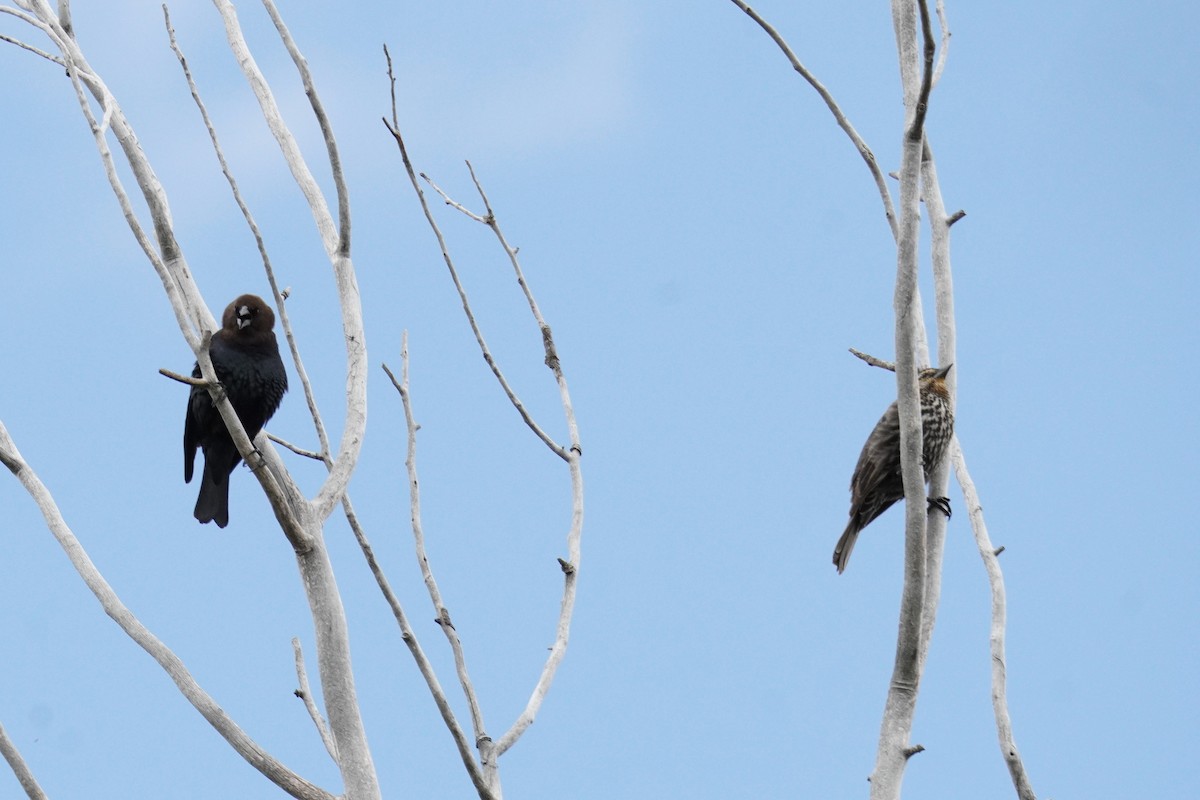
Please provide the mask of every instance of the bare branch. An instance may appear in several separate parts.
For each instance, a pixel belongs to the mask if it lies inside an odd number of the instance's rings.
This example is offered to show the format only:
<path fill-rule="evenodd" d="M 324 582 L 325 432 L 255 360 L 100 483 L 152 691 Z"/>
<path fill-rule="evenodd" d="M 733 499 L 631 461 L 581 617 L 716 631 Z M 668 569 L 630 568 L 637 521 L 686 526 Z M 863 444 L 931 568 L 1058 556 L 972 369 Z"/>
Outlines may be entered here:
<path fill-rule="evenodd" d="M 949 230 L 935 164 L 928 136 L 924 136 L 922 142 L 921 175 L 922 196 L 927 209 L 931 236 L 930 250 L 934 280 L 938 344 L 938 364 L 943 365 L 956 364 L 956 330 L 950 248 Z M 940 601 L 942 570 L 947 523 L 943 515 L 934 515 L 927 526 L 926 581 L 919 650 L 922 672 L 929 649 Z M 945 497 L 948 489 L 949 458 L 944 458 L 927 476 L 930 496 Z M 952 409 L 956 407 L 956 390 L 958 373 L 955 369 L 947 377 Z"/>
<path fill-rule="evenodd" d="M 860 351 L 854 348 L 849 348 L 849 352 L 866 363 L 870 366 L 878 367 L 892 372 L 896 372 L 896 365 L 892 362 L 886 361 Z"/>
<path fill-rule="evenodd" d="M 945 10 L 944 0 L 936 0 L 935 7 L 940 29 L 942 33 L 938 52 L 937 63 L 934 69 L 932 84 L 935 88 L 941 77 L 948 57 L 948 50 L 952 34 L 950 30 Z"/>
<path fill-rule="evenodd" d="M 473 220 L 482 224 L 489 224 L 487 219 L 471 211 L 463 205 L 452 198 L 425 173 L 421 171 L 420 178 L 426 181 L 443 199 L 445 204 L 454 208 Z"/>
<path fill-rule="evenodd" d="M 4 757 L 27 796 L 31 800 L 47 800 L 47 796 L 41 788 L 16 746 L 8 736 L 2 725 L 0 725 L 0 754 Z"/>
<path fill-rule="evenodd" d="M 509 258 L 519 284 L 524 293 L 534 319 L 542 334 L 546 365 L 551 369 L 556 379 L 570 439 L 570 449 L 566 451 L 542 437 L 554 452 L 567 461 L 571 477 L 572 495 L 572 519 L 567 538 L 568 562 L 558 559 L 565 578 L 563 595 L 554 644 L 525 709 L 497 744 L 497 755 L 505 753 L 533 722 L 548 691 L 566 650 L 575 600 L 577 571 L 580 555 L 580 544 L 583 520 L 583 488 L 580 461 L 582 452 L 574 410 L 567 384 L 553 340 L 551 329 L 543 317 L 525 278 L 517 256 L 517 249 L 509 244 L 499 225 L 497 217 L 469 160 L 467 166 L 485 207 L 487 224 L 493 231 Z"/>
<path fill-rule="evenodd" d="M 130 638 L 154 658 L 176 684 L 183 695 L 230 745 L 249 763 L 271 781 L 294 797 L 304 800 L 335 800 L 334 795 L 304 780 L 266 752 L 239 727 L 214 700 L 199 685 L 183 663 L 167 646 L 147 629 L 121 601 L 117 594 L 102 576 L 65 520 L 49 491 L 22 457 L 4 425 L 0 421 L 0 459 L 18 479 L 40 508 L 48 527 L 80 576 L 108 614 Z"/>
<path fill-rule="evenodd" d="M 4 34 L 0 34 L 0 41 L 7 42 L 65 68 L 66 62 L 60 58 L 22 41 Z M 6 11 L 9 9 L 0 9 L 0 11 Z"/>
<path fill-rule="evenodd" d="M 263 431 L 267 438 L 294 453 L 300 456 L 314 460 L 325 462 L 328 460 L 328 456 L 324 454 L 305 449 L 293 444 L 286 440 L 272 433 Z"/>
<path fill-rule="evenodd" d="M 1007 702 L 1005 641 L 1006 621 L 1006 596 L 1002 573 L 997 557 L 1004 548 L 994 549 L 989 537 L 977 491 L 968 470 L 959 440 L 956 436 L 952 443 L 950 456 L 953 462 L 956 478 L 962 488 L 977 546 L 986 571 L 991 592 L 991 606 L 992 616 L 989 640 L 991 655 L 992 692 L 993 708 L 1000 748 L 1018 796 L 1019 800 L 1037 800 L 1014 740 Z"/>
<path fill-rule="evenodd" d="M 327 751 L 335 763 L 338 761 L 337 746 L 331 735 L 325 722 L 313 699 L 305 667 L 301 644 L 299 638 L 293 637 L 292 642 L 295 665 L 299 687 L 294 694 L 302 700 L 318 732 Z"/>
<path fill-rule="evenodd" d="M 558 444 L 532 417 L 507 380 L 493 356 L 473 313 L 468 296 L 459 276 L 444 237 L 429 207 L 424 193 L 421 189 L 397 123 L 385 120 L 385 124 L 397 143 L 406 170 L 428 222 L 438 242 L 443 258 L 459 296 L 465 314 L 485 361 L 510 401 L 528 427 L 553 451 L 565 460 L 569 460 L 567 449 Z M 489 225 L 487 220 L 468 211 L 457 202 L 450 200 L 446 194 L 430 180 L 425 179 L 453 206 L 474 219 Z M 396 117 L 394 92 L 393 88 L 393 121 Z M 391 68 L 389 55 L 389 77 Z"/>
<path fill-rule="evenodd" d="M 927 112 L 929 98 L 932 88 L 935 48 L 932 33 L 930 17 L 926 0 L 917 0 L 921 24 L 921 36 L 923 44 L 923 68 L 921 72 L 921 85 L 915 108 L 915 114 L 906 135 L 910 142 L 920 142 L 924 135 L 924 123 Z"/>
<path fill-rule="evenodd" d="M 409 357 L 407 347 L 407 333 L 405 333 L 401 351 L 402 375 L 400 382 L 385 364 L 384 369 L 401 398 L 407 427 L 407 450 L 405 463 L 407 469 L 410 494 L 410 514 L 416 555 L 419 567 L 436 615 L 435 619 L 445 634 L 451 647 L 459 680 L 471 714 L 476 741 L 488 738 L 480 705 L 467 669 L 464 650 L 456 630 L 450 621 L 450 615 L 431 567 L 425 545 L 416 459 L 416 434 L 419 427 L 415 420 L 408 380 Z"/>
<path fill-rule="evenodd" d="M 91 69 L 74 39 L 42 1 L 35 6 L 39 19 L 29 21 L 44 32 L 59 48 L 82 112 L 91 129 L 104 170 L 132 233 L 158 275 L 170 300 L 182 333 L 193 351 L 199 344 L 199 330 L 214 326 L 214 321 L 200 295 L 173 234 L 171 216 L 164 191 L 114 97 L 100 78 Z M 157 251 L 137 218 L 120 178 L 105 136 L 111 129 L 115 134 L 150 211 L 159 249 Z M 102 119 L 97 120 L 86 98 L 84 84 L 102 108 Z"/>
<path fill-rule="evenodd" d="M 301 77 L 305 93 L 309 100 L 325 143 L 338 200 L 339 225 L 338 230 L 338 250 L 347 257 L 350 253 L 351 219 L 348 190 L 337 145 L 330 122 L 316 89 L 306 60 L 300 51 L 272 0 L 263 0 L 263 4 L 273 22 Z"/>
<path fill-rule="evenodd" d="M 803 65 L 787 43 L 774 27 L 742 0 L 731 0 L 737 6 L 761 27 L 783 52 L 795 71 L 801 75 L 819 94 L 833 115 L 837 123 L 853 142 L 867 166 L 877 187 L 888 223 L 894 237 L 898 237 L 897 221 L 890 194 L 883 174 L 872 151 L 857 132 L 824 85 Z"/>
<path fill-rule="evenodd" d="M 921 649 L 928 576 L 927 518 L 924 469 L 921 462 L 923 435 L 917 381 L 917 362 L 925 339 L 920 324 L 920 302 L 917 288 L 921 165 L 925 114 L 930 89 L 933 52 L 925 0 L 920 0 L 923 34 L 926 38 L 925 64 L 903 140 L 900 176 L 899 231 L 897 242 L 897 272 L 894 302 L 898 401 L 900 421 L 900 444 L 905 500 L 906 532 L 904 577 L 895 660 L 881 726 L 876 762 L 871 781 L 871 800 L 898 800 L 924 659 Z M 901 56 L 902 76 L 906 100 L 912 95 L 906 54 L 917 36 L 907 1 L 896 0 L 892 7 Z"/>
<path fill-rule="evenodd" d="M 486 732 L 482 711 L 466 665 L 465 653 L 456 630 L 452 624 L 429 561 L 425 545 L 418 474 L 416 463 L 416 435 L 419 428 L 415 420 L 408 380 L 409 357 L 406 330 L 402 338 L 401 361 L 401 377 L 399 381 L 386 364 L 382 366 L 400 396 L 406 421 L 407 436 L 406 465 L 409 487 L 411 525 L 416 557 L 439 624 L 451 647 L 457 675 L 471 715 L 476 745 L 479 749 L 482 765 L 475 762 L 471 752 L 471 745 L 453 713 L 430 667 L 426 678 L 447 726 L 458 748 L 471 780 L 483 797 L 500 797 L 500 785 L 491 738 Z M 406 642 L 411 639 L 410 650 L 416 639 L 410 634 L 406 634 Z M 420 650 L 413 649 L 415 656 Z M 408 625 L 404 620 L 402 629 Z"/>
<path fill-rule="evenodd" d="M 175 372 L 161 367 L 157 372 L 162 375 L 178 382 L 191 386 L 195 386 L 207 388 L 210 385 L 208 380 L 201 378 L 197 378 Z"/>

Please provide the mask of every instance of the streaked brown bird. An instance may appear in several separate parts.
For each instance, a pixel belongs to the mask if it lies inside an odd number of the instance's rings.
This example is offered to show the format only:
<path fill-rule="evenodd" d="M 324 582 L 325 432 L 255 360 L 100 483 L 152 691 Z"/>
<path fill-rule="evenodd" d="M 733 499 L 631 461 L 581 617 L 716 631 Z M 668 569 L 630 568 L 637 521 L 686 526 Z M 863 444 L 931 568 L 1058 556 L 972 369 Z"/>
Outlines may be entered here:
<path fill-rule="evenodd" d="M 287 388 L 287 377 L 273 329 L 275 317 L 271 308 L 257 295 L 243 294 L 232 302 L 223 313 L 222 328 L 212 336 L 210 354 L 216 374 L 249 438 L 253 440 L 276 411 Z M 206 387 L 193 386 L 188 400 L 184 434 L 184 482 L 192 480 L 196 450 L 202 449 L 205 463 L 194 516 L 201 523 L 213 521 L 223 529 L 228 523 L 229 476 L 242 459 Z M 201 375 L 198 364 L 191 375 L 199 379 Z"/>
<path fill-rule="evenodd" d="M 893 402 L 882 416 L 865 443 L 851 479 L 851 502 L 849 522 L 833 553 L 833 562 L 839 574 L 845 570 L 859 532 L 904 496 L 900 448 L 900 428 L 898 402 Z M 953 435 L 954 420 L 950 405 L 950 396 L 945 380 L 953 364 L 938 369 L 926 368 L 918 374 L 923 436 L 923 462 L 926 478 L 943 458 Z M 949 498 L 929 498 L 930 507 L 936 506 L 950 517 Z"/>

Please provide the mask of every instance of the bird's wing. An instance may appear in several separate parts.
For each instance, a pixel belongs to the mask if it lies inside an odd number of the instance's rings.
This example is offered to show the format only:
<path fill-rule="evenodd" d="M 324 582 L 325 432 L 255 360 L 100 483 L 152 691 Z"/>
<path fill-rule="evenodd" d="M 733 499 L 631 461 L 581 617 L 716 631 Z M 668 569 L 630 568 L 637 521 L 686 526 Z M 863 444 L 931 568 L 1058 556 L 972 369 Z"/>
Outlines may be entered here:
<path fill-rule="evenodd" d="M 865 494 L 885 483 L 889 479 L 894 464 L 899 465 L 894 456 L 899 452 L 899 425 L 897 404 L 893 403 L 884 413 L 865 443 L 853 475 L 850 488 L 853 502 L 859 502 Z"/>

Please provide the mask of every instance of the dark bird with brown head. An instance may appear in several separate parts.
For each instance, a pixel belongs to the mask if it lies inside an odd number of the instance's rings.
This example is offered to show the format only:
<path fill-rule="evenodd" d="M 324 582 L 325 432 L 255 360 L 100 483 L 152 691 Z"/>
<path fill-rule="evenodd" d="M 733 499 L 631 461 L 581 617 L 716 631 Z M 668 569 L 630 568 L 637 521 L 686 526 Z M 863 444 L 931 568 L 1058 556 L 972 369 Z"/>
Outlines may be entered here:
<path fill-rule="evenodd" d="M 287 389 L 287 377 L 273 330 L 275 314 L 259 296 L 244 293 L 224 310 L 221 329 L 212 336 L 210 353 L 216 374 L 249 437 L 252 441 L 278 408 Z M 213 521 L 223 529 L 228 523 L 229 476 L 242 459 L 206 387 L 193 386 L 189 397 L 184 430 L 184 482 L 192 480 L 196 448 L 203 450 L 205 462 L 194 516 L 201 523 Z M 194 378 L 202 377 L 197 363 L 192 372 Z"/>
<path fill-rule="evenodd" d="M 850 487 L 852 496 L 849 522 L 833 553 L 833 561 L 839 574 L 845 569 L 859 532 L 904 496 L 900 448 L 900 422 L 897 402 L 893 402 L 876 425 L 863 448 L 852 476 Z M 954 420 L 950 405 L 950 396 L 945 380 L 953 364 L 939 369 L 923 369 L 918 376 L 922 421 L 923 449 L 922 458 L 926 479 L 943 458 L 953 435 Z M 949 500 L 945 498 L 929 498 L 930 506 L 936 506 L 949 516 Z"/>

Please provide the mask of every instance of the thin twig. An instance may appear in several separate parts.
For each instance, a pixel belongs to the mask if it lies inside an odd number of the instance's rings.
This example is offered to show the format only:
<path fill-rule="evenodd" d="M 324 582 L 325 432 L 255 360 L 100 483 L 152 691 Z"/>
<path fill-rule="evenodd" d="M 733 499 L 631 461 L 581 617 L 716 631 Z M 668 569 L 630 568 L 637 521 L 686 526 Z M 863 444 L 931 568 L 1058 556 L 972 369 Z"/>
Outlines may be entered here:
<path fill-rule="evenodd" d="M 106 175 L 131 232 L 158 275 L 170 299 L 181 330 L 189 346 L 195 350 L 200 342 L 199 331 L 215 325 L 215 320 L 201 301 L 173 234 L 165 193 L 140 149 L 113 96 L 101 79 L 90 71 L 74 40 L 53 25 L 47 24 L 43 28 L 61 48 L 78 103 L 91 130 Z M 110 126 L 115 132 L 150 209 L 160 253 L 139 221 L 121 179 L 106 138 Z M 84 83 L 102 108 L 102 119 L 97 120 L 85 95 Z M 189 316 L 189 308 L 195 312 Z"/>
<path fill-rule="evenodd" d="M 4 728 L 0 724 L 0 753 L 7 762 L 25 793 L 30 800 L 47 800 L 47 796 L 41 788 L 32 772 L 15 745 L 8 736 Z"/>
<path fill-rule="evenodd" d="M 976 543 L 987 574 L 991 595 L 992 618 L 989 639 L 991 654 L 992 700 L 1000 749 L 1020 800 L 1037 800 L 1014 740 L 1006 693 L 1006 659 L 1005 652 L 1006 618 L 1006 597 L 1003 576 L 997 556 L 1004 548 L 994 548 L 990 540 L 977 490 L 969 473 L 957 435 L 952 442 L 950 455 L 958 482 L 962 489 Z"/>
<path fill-rule="evenodd" d="M 849 348 L 849 352 L 866 363 L 871 366 L 878 367 L 895 373 L 896 367 L 894 362 L 883 360 L 853 348 Z"/>
<path fill-rule="evenodd" d="M 487 735 L 481 708 L 466 665 L 465 654 L 458 633 L 452 624 L 428 559 L 424 538 L 419 483 L 416 461 L 416 436 L 419 429 L 414 416 L 408 378 L 409 359 L 406 330 L 402 336 L 400 381 L 386 364 L 382 366 L 401 398 L 407 429 L 406 467 L 409 485 L 410 515 L 416 557 L 440 627 L 450 644 L 460 685 L 468 704 L 475 737 L 475 745 L 480 751 L 482 764 L 476 762 L 471 751 L 471 745 L 453 713 L 430 667 L 426 679 L 471 779 L 482 797 L 498 796 L 499 785 L 495 762 L 491 755 L 491 738 Z"/>
<path fill-rule="evenodd" d="M 465 653 L 457 631 L 451 622 L 450 615 L 431 567 L 425 543 L 416 457 L 416 434 L 419 427 L 415 420 L 408 378 L 409 359 L 407 347 L 407 332 L 404 333 L 401 354 L 401 377 L 399 381 L 390 369 L 384 364 L 384 370 L 400 395 L 404 411 L 407 430 L 407 449 L 405 462 L 408 475 L 410 494 L 410 513 L 416 557 L 435 612 L 435 619 L 446 636 L 451 648 L 459 680 L 470 711 L 476 741 L 488 738 L 480 705 L 466 665 Z"/>
<path fill-rule="evenodd" d="M 568 460 L 567 449 L 558 444 L 533 418 L 504 375 L 494 357 L 475 317 L 467 294 L 440 228 L 434 217 L 419 183 L 396 119 L 396 112 L 393 104 L 393 122 L 384 119 L 384 124 L 395 139 L 408 175 L 429 224 L 437 240 L 445 263 L 457 292 L 469 325 L 486 362 L 508 398 L 525 423 L 547 446 L 564 460 Z M 468 211 L 459 204 L 446 198 L 448 203 L 474 219 L 487 224 L 485 219 Z M 425 178 L 443 197 L 448 197 L 432 181 Z M 389 77 L 391 77 L 390 54 L 389 57 Z M 393 87 L 393 103 L 395 102 Z"/>
<path fill-rule="evenodd" d="M 443 199 L 445 204 L 454 208 L 473 220 L 482 224 L 488 224 L 488 220 L 482 216 L 473 212 L 451 197 L 425 173 L 421 172 L 418 176 L 428 183 Z"/>
<path fill-rule="evenodd" d="M 52 62 L 62 67 L 66 68 L 66 62 L 60 58 L 22 41 L 4 34 L 0 34 L 0 41 L 7 42 Z"/>
<path fill-rule="evenodd" d="M 270 440 L 282 446 L 297 455 L 311 459 L 324 462 L 328 457 L 327 455 L 302 448 L 270 432 L 264 432 L 265 436 Z"/>
<path fill-rule="evenodd" d="M 849 137 L 857 149 L 867 166 L 877 187 L 888 223 L 894 237 L 898 237 L 897 221 L 891 197 L 883 174 L 872 151 L 855 129 L 825 86 L 803 65 L 787 43 L 774 27 L 742 0 L 731 0 L 735 4 L 766 32 L 784 54 L 796 72 L 802 76 L 819 94 L 833 115 L 837 123 Z"/>
<path fill-rule="evenodd" d="M 350 252 L 351 232 L 351 218 L 347 184 L 344 177 L 339 151 L 330 122 L 319 96 L 306 60 L 300 51 L 272 0 L 262 0 L 265 7 L 300 75 L 305 93 L 308 98 L 324 140 L 338 200 L 338 252 L 348 256 Z"/>
<path fill-rule="evenodd" d="M 337 746 L 313 698 L 304 663 L 303 654 L 299 638 L 293 637 L 292 642 L 295 665 L 299 687 L 294 694 L 302 700 L 318 732 L 327 751 L 335 763 L 338 762 Z"/>
<path fill-rule="evenodd" d="M 176 381 L 190 386 L 206 388 L 210 385 L 209 381 L 203 378 L 197 378 L 181 374 L 161 367 L 157 372 L 162 375 Z"/>

